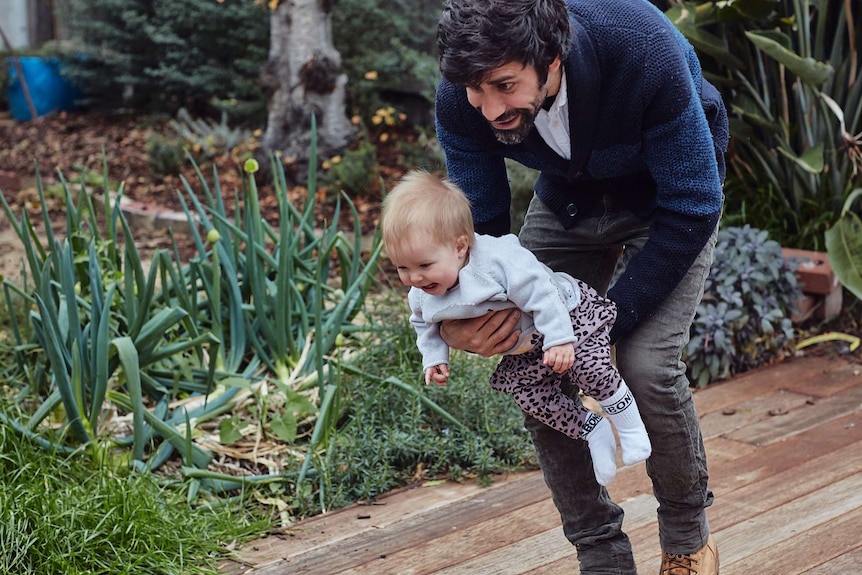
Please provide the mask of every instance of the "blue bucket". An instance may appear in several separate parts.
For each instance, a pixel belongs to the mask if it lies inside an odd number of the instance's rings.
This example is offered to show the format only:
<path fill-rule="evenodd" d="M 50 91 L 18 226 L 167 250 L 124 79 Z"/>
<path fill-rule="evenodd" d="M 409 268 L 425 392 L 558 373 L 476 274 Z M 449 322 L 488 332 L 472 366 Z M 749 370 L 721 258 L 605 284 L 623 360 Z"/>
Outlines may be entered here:
<path fill-rule="evenodd" d="M 19 57 L 19 61 L 29 89 L 30 96 L 39 117 L 54 111 L 68 111 L 74 109 L 76 100 L 80 97 L 80 91 L 60 74 L 61 65 L 59 59 L 55 58 L 27 57 Z M 18 71 L 12 59 L 8 57 L 6 64 L 9 71 L 9 82 L 7 88 L 7 96 L 12 117 L 19 121 L 26 121 L 31 119 L 31 113 L 18 75 Z"/>

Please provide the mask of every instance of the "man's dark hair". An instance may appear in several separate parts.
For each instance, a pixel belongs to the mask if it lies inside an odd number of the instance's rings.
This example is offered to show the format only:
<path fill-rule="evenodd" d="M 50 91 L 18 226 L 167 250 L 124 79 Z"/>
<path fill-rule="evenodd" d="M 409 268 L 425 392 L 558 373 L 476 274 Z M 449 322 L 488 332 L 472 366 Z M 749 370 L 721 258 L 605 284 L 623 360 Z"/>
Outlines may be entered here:
<path fill-rule="evenodd" d="M 438 28 L 438 46 L 440 69 L 443 76 L 453 83 L 469 86 L 479 85 L 492 70 L 509 63 L 516 62 L 535 67 L 541 83 L 546 81 L 549 66 L 557 56 L 564 60 L 568 53 L 572 34 L 565 0 L 448 0 L 444 5 Z"/>

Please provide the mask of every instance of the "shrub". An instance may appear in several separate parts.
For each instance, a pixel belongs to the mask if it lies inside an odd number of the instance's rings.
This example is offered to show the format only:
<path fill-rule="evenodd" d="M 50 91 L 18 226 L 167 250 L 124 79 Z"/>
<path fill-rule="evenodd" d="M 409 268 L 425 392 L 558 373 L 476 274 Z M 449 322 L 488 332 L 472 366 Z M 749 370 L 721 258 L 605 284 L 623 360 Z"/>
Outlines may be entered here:
<path fill-rule="evenodd" d="M 706 76 L 725 92 L 730 119 L 731 145 L 728 155 L 727 210 L 737 222 L 758 225 L 785 246 L 822 250 L 824 232 L 836 221 L 847 195 L 860 181 L 859 133 L 862 123 L 862 76 L 859 72 L 856 46 L 862 34 L 862 4 L 835 0 L 808 2 L 777 0 L 772 2 L 672 2 L 668 15 L 701 54 Z"/>
<path fill-rule="evenodd" d="M 691 338 L 684 352 L 691 381 L 699 386 L 766 364 L 788 352 L 793 338 L 793 329 L 789 316 L 796 308 L 801 292 L 795 273 L 795 264 L 785 261 L 778 243 L 768 238 L 768 232 L 745 226 L 720 229 L 714 257 L 714 263 L 706 282 L 704 297 L 698 308 L 691 330 Z"/>
<path fill-rule="evenodd" d="M 418 0 L 340 0 L 337 9 L 333 11 L 334 42 L 343 59 L 343 67 L 349 78 L 349 97 L 353 112 L 369 119 L 376 110 L 392 104 L 400 111 L 408 112 L 412 120 L 429 120 L 435 88 L 439 73 L 435 57 L 436 26 L 441 5 L 438 1 Z"/>
<path fill-rule="evenodd" d="M 252 132 L 242 128 L 228 126 L 227 112 L 222 112 L 220 122 L 192 118 L 188 110 L 182 108 L 178 111 L 176 120 L 171 120 L 169 125 L 188 145 L 196 155 L 201 155 L 208 159 L 221 155 L 229 154 L 238 146 L 252 137 Z"/>
<path fill-rule="evenodd" d="M 266 61 L 269 39 L 268 11 L 251 0 L 229 0 L 219 3 L 208 0 L 75 0 L 72 5 L 72 34 L 81 56 L 70 60 L 67 72 L 84 91 L 88 104 L 111 108 L 131 108 L 136 110 L 173 112 L 184 106 L 199 114 L 227 108 L 233 118 L 262 118 L 265 114 L 265 102 L 257 81 L 260 66 Z"/>
<path fill-rule="evenodd" d="M 333 157 L 323 165 L 325 170 L 321 175 L 321 183 L 334 189 L 334 196 L 341 190 L 353 198 L 362 196 L 374 187 L 375 182 L 379 175 L 377 152 L 375 145 L 367 140 L 361 140 L 355 147 L 344 151 L 341 156 Z"/>
<path fill-rule="evenodd" d="M 534 193 L 534 185 L 539 173 L 538 171 L 527 167 L 517 162 L 507 159 L 506 162 L 507 173 L 511 192 L 511 207 L 510 211 L 512 220 L 512 232 L 517 234 L 523 224 L 524 218 Z"/>
<path fill-rule="evenodd" d="M 146 149 L 148 159 L 147 163 L 149 168 L 153 174 L 160 177 L 167 175 L 177 175 L 181 172 L 181 167 L 185 159 L 185 152 L 182 143 L 175 139 L 170 139 L 153 133 L 148 139 Z"/>
<path fill-rule="evenodd" d="M 523 415 L 508 395 L 494 391 L 486 383 L 499 358 L 486 358 L 454 350 L 452 356 L 452 378 L 446 387 L 425 386 L 422 378 L 421 357 L 415 344 L 415 332 L 409 321 L 409 310 L 402 292 L 389 290 L 369 301 L 368 314 L 372 339 L 365 339 L 350 364 L 357 367 L 347 372 L 358 377 L 350 377 L 347 422 L 332 442 L 326 456 L 336 463 L 320 478 L 319 489 L 327 494 L 331 505 L 342 506 L 360 499 L 371 499 L 390 489 L 430 478 L 447 477 L 459 481 L 475 475 L 482 481 L 491 481 L 493 473 L 519 466 L 536 467 L 534 450 L 523 424 Z"/>

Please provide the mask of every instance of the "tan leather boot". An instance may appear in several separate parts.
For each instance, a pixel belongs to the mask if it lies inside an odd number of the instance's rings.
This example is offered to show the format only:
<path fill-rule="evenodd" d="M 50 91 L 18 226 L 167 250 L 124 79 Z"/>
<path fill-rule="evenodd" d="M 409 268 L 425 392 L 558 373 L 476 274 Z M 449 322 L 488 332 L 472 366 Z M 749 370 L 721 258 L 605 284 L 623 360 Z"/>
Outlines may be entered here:
<path fill-rule="evenodd" d="M 695 553 L 681 555 L 663 552 L 660 575 L 719 575 L 719 553 L 711 533 L 704 547 Z"/>

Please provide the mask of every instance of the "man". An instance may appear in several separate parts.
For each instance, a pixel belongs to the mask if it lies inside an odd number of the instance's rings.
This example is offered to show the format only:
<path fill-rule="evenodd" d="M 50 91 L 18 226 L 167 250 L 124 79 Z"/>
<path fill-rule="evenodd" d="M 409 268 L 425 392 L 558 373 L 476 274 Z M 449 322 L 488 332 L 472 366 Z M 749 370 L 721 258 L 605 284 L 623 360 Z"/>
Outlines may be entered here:
<path fill-rule="evenodd" d="M 663 575 L 718 574 L 718 554 L 704 510 L 712 503 L 703 442 L 681 356 L 710 265 L 722 201 L 723 156 L 728 140 L 726 113 L 718 91 L 703 79 L 694 50 L 663 15 L 645 0 L 448 0 L 439 21 L 438 42 L 442 78 L 436 97 L 437 134 L 446 156 L 448 175 L 470 198 L 477 232 L 500 235 L 509 232 L 510 195 L 504 157 L 540 171 L 519 240 L 549 266 L 585 281 L 617 303 L 618 317 L 610 335 L 617 348 L 618 367 L 635 394 L 654 449 L 646 465 L 659 503 L 658 516 Z M 586 442 L 571 439 L 526 416 L 525 423 L 562 520 L 565 536 L 576 546 L 582 575 L 636 574 L 630 542 L 622 529 L 623 512 L 595 480 Z M 516 341 L 516 312 L 499 312 L 472 320 L 451 320 L 442 327 L 443 338 L 452 346 L 488 356 L 507 350 Z"/>

